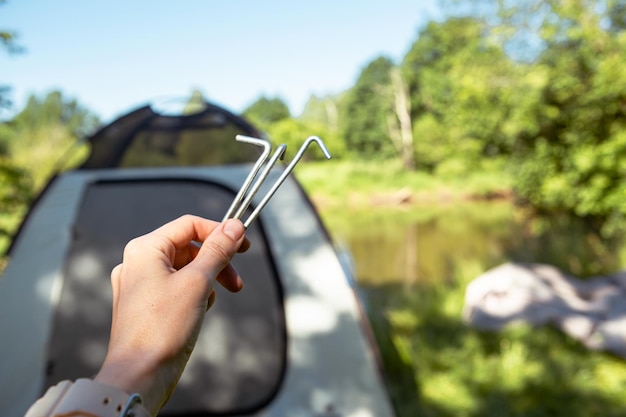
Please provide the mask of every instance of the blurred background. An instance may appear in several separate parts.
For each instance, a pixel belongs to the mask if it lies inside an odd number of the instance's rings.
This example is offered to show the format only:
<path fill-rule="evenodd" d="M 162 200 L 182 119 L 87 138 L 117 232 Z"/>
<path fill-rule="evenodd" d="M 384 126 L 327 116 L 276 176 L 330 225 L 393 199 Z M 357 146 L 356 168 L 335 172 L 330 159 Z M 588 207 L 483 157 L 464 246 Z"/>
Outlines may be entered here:
<path fill-rule="evenodd" d="M 203 98 L 243 115 L 277 142 L 294 149 L 310 134 L 322 137 L 333 154 L 331 162 L 311 151 L 295 172 L 312 199 L 336 243 L 351 253 L 357 280 L 379 346 L 388 388 L 398 416 L 618 416 L 626 409 L 626 363 L 610 354 L 590 351 L 554 329 L 515 326 L 494 334 L 468 328 L 460 318 L 465 288 L 470 281 L 488 269 L 508 261 L 545 262 L 581 278 L 622 270 L 626 254 L 623 236 L 626 228 L 626 0 L 487 0 L 260 2 L 247 1 L 125 2 L 34 1 L 0 0 L 0 250 L 4 251 L 28 207 L 57 168 L 68 169 L 86 157 L 79 140 L 117 117 L 151 100 L 164 112 L 178 99 L 188 109 Z"/>

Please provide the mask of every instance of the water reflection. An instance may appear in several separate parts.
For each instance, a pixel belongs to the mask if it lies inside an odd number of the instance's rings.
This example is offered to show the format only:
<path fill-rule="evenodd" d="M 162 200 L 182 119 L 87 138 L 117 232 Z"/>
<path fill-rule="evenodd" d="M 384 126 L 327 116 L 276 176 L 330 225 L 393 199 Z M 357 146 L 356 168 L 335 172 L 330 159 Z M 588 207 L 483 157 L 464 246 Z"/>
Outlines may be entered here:
<path fill-rule="evenodd" d="M 415 283 L 449 282 L 463 268 L 470 264 L 478 273 L 508 261 L 540 262 L 549 263 L 578 276 L 585 276 L 616 271 L 620 263 L 618 246 L 613 242 L 605 242 L 574 221 L 554 221 L 537 230 L 536 224 L 517 213 L 511 203 L 471 203 L 433 208 L 418 206 L 406 209 L 394 208 L 359 210 L 328 211 L 321 213 L 335 240 L 349 248 L 355 264 L 356 275 L 360 283 L 367 284 L 402 283 L 409 286 Z"/>

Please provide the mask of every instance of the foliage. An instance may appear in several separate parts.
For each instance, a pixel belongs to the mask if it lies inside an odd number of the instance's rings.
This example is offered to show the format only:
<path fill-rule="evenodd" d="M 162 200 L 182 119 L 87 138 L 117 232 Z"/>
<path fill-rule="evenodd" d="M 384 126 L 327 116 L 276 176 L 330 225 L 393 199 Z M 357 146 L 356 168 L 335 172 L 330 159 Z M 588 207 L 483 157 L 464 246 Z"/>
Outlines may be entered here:
<path fill-rule="evenodd" d="M 28 199 L 31 192 L 31 186 L 30 179 L 23 168 L 19 168 L 6 159 L 8 158 L 0 155 L 0 191 L 0 205 L 3 209 L 3 212 L 12 212 L 18 210 L 23 206 L 28 203 Z M 8 235 L 8 231 L 0 226 L 0 235 Z"/>
<path fill-rule="evenodd" d="M 13 160 L 18 166 L 22 166 L 32 177 L 36 188 L 41 187 L 48 177 L 57 169 L 57 165 L 66 154 L 80 144 L 80 140 L 99 126 L 99 120 L 95 115 L 78 103 L 77 99 L 66 99 L 59 91 L 52 91 L 43 98 L 31 95 L 27 101 L 26 107 L 11 120 L 5 124 L 4 135 L 4 141 Z"/>
<path fill-rule="evenodd" d="M 0 49 L 9 54 L 15 54 L 23 52 L 23 47 L 20 46 L 17 41 L 17 34 L 13 31 L 2 28 L 0 28 Z M 11 107 L 12 103 L 8 96 L 11 89 L 9 85 L 0 85 L 0 114 L 6 109 Z M 0 1 L 1 6 L 6 1 Z"/>
<path fill-rule="evenodd" d="M 262 130 L 267 130 L 270 125 L 278 122 L 291 116 L 289 109 L 283 100 L 277 97 L 273 98 L 269 98 L 262 96 L 243 111 L 243 116 Z"/>
<path fill-rule="evenodd" d="M 60 91 L 52 91 L 43 98 L 39 98 L 33 95 L 30 96 L 24 109 L 15 116 L 11 123 L 17 130 L 32 132 L 51 125 L 63 125 L 69 134 L 76 139 L 83 137 L 97 128 L 99 124 L 98 118 L 87 109 L 78 103 L 76 99 L 65 99 Z"/>
<path fill-rule="evenodd" d="M 286 144 L 285 160 L 291 160 L 306 139 L 311 136 L 317 136 L 322 139 L 335 159 L 344 157 L 345 152 L 345 144 L 337 130 L 337 102 L 332 98 L 318 99 L 313 97 L 309 100 L 302 116 L 296 119 L 291 117 L 286 104 L 279 99 L 269 99 L 262 96 L 244 112 L 244 116 L 264 130 L 268 137 L 275 145 Z M 323 153 L 316 145 L 312 145 L 303 156 L 303 161 L 325 159 Z"/>
<path fill-rule="evenodd" d="M 71 165 L 77 163 L 86 153 L 86 149 L 79 146 L 79 140 L 98 126 L 98 119 L 74 99 L 65 99 L 60 92 L 52 92 L 41 98 L 31 95 L 24 109 L 12 119 L 0 124 L 0 149 L 4 149 L 4 156 L 0 156 L 0 199 L 3 209 L 0 215 L 0 234 L 5 235 L 0 241 L 0 252 L 6 245 L 6 238 L 15 230 L 29 202 L 39 191 L 48 179 L 55 171 L 64 167 L 60 163 Z M 63 159 L 73 150 L 67 160 Z"/>
<path fill-rule="evenodd" d="M 620 30 L 617 22 L 608 26 L 604 22 L 612 17 L 599 13 L 601 2 L 571 0 L 563 2 L 547 2 L 549 7 L 540 30 L 546 46 L 529 73 L 539 81 L 532 101 L 526 103 L 526 116 L 531 122 L 517 127 L 515 134 L 513 161 L 519 171 L 515 187 L 518 195 L 533 206 L 540 213 L 554 214 L 570 213 L 587 220 L 606 236 L 614 235 L 623 224 L 626 217 L 626 187 L 623 182 L 626 172 L 621 162 L 626 155 L 626 110 L 623 105 L 626 98 L 626 73 L 622 70 L 626 64 L 626 34 Z"/>
<path fill-rule="evenodd" d="M 521 204 L 531 206 L 537 214 L 548 216 L 574 216 L 584 219 L 606 237 L 614 236 L 626 228 L 626 190 L 623 184 L 625 173 L 620 163 L 626 151 L 623 135 L 625 110 L 623 104 L 626 94 L 626 33 L 624 29 L 626 2 L 619 0 L 577 0 L 525 1 L 476 0 L 459 8 L 465 11 L 440 23 L 432 22 L 423 29 L 402 62 L 402 69 L 410 87 L 417 166 L 445 177 L 454 178 L 482 168 L 486 161 L 496 159 L 501 166 L 508 166 L 514 179 L 513 187 Z M 443 2 L 460 6 L 458 1 Z"/>
<path fill-rule="evenodd" d="M 2 242 L 6 240 L 14 226 L 20 213 L 27 202 L 32 192 L 31 179 L 26 170 L 20 167 L 9 157 L 8 140 L 9 132 L 5 124 L 0 124 L 0 205 L 3 209 L 0 213 L 0 251 L 2 251 Z M 23 49 L 16 43 L 16 34 L 11 31 L 0 29 L 0 48 L 10 54 L 20 53 Z M 8 96 L 11 88 L 6 85 L 0 85 L 0 112 L 11 107 L 12 103 Z M 3 260 L 0 258 L 0 271 L 3 266 Z M 0 1 L 1 6 L 5 1 Z M 16 213 L 16 215 L 9 214 Z"/>
<path fill-rule="evenodd" d="M 287 148 L 285 154 L 285 160 L 291 160 L 307 138 L 311 136 L 317 136 L 321 138 L 334 159 L 340 159 L 344 157 L 346 151 L 344 143 L 336 132 L 330 131 L 327 127 L 320 123 L 312 122 L 307 122 L 290 118 L 286 118 L 272 125 L 267 133 L 270 139 L 275 145 L 282 144 L 286 144 Z M 327 159 L 317 145 L 312 144 L 303 156 L 303 161 L 312 160 L 323 160 Z"/>
<path fill-rule="evenodd" d="M 385 57 L 378 57 L 362 70 L 354 86 L 346 93 L 345 102 L 340 108 L 340 125 L 347 148 L 354 157 L 373 159 L 383 159 L 396 155 L 390 137 L 387 115 L 390 104 L 385 98 L 384 91 L 389 88 L 391 82 L 390 72 L 394 66 L 393 62 Z"/>
<path fill-rule="evenodd" d="M 200 112 L 206 109 L 206 100 L 203 95 L 201 91 L 197 89 L 194 89 L 190 97 L 186 103 L 182 111 L 182 115 L 192 115 Z"/>
<path fill-rule="evenodd" d="M 0 211 L 0 272 L 2 271 L 5 261 L 2 256 L 12 236 L 12 234 L 24 213 L 32 193 L 32 187 L 31 178 L 28 174 L 25 169 L 17 166 L 5 156 L 0 156 L 0 207 L 3 207 Z"/>
<path fill-rule="evenodd" d="M 23 51 L 23 48 L 18 45 L 16 40 L 17 36 L 15 32 L 4 30 L 0 30 L 0 45 L 10 53 L 17 53 Z"/>
<path fill-rule="evenodd" d="M 308 123 L 314 123 L 322 125 L 330 132 L 338 132 L 339 128 L 339 108 L 341 104 L 342 96 L 333 96 L 319 97 L 312 95 L 306 103 L 302 113 L 298 118 L 298 120 Z"/>
<path fill-rule="evenodd" d="M 512 106 L 511 99 L 515 93 L 515 69 L 498 47 L 489 43 L 484 24 L 474 19 L 466 18 L 454 18 L 441 23 L 430 23 L 421 33 L 405 57 L 402 68 L 408 80 L 413 107 L 414 133 L 417 143 L 417 164 L 425 169 L 448 171 L 452 165 L 459 176 L 478 168 L 483 159 L 495 157 L 506 153 L 504 131 Z"/>

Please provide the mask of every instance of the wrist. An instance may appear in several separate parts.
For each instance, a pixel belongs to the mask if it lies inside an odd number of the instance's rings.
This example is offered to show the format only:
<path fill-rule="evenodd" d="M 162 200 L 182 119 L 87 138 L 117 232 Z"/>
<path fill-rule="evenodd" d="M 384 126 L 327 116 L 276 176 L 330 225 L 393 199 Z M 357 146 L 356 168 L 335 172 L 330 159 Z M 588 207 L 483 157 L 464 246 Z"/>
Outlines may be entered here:
<path fill-rule="evenodd" d="M 94 378 L 94 381 L 116 387 L 121 390 L 128 393 L 137 393 L 141 395 L 144 407 L 149 411 L 151 415 L 156 415 L 167 400 L 164 396 L 163 390 L 159 385 L 157 377 L 157 365 L 149 365 L 153 363 L 144 356 L 137 358 L 112 359 L 108 355 L 98 373 Z"/>
<path fill-rule="evenodd" d="M 63 381 L 54 386 L 49 388 L 45 395 L 35 402 L 27 412 L 26 417 L 86 416 L 95 417 L 117 417 L 121 416 L 130 417 L 148 417 L 152 415 L 141 405 L 142 400 L 140 395 L 135 393 L 130 395 L 116 387 L 89 379 L 77 379 L 75 382 Z"/>

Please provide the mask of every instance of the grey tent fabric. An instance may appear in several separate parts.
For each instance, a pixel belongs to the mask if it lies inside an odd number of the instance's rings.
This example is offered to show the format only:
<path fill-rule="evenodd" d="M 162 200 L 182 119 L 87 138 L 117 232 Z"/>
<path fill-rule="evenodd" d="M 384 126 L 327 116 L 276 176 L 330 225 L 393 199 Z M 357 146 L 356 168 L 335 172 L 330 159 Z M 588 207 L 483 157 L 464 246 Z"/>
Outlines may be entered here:
<path fill-rule="evenodd" d="M 486 272 L 472 281 L 466 289 L 463 316 L 465 321 L 476 328 L 490 330 L 498 330 L 511 323 L 522 322 L 534 325 L 554 325 L 590 349 L 607 351 L 626 359 L 626 273 L 618 273 L 608 276 L 597 276 L 582 280 L 568 275 L 554 266 L 543 264 L 507 263 Z"/>
<path fill-rule="evenodd" d="M 392 417 L 394 413 L 379 370 L 353 284 L 310 202 L 293 176 L 289 176 L 246 234 L 253 240 L 249 253 L 236 255 L 234 262 L 246 281 L 243 292 L 236 294 L 220 293 L 186 371 L 163 416 L 239 416 L 270 417 L 328 415 L 330 410 L 346 417 Z M 80 362 L 77 366 L 90 367 L 103 352 L 104 339 L 91 339 L 109 335 L 107 312 L 101 301 L 108 296 L 108 271 L 100 273 L 121 260 L 121 249 L 108 252 L 107 248 L 118 244 L 113 232 L 139 234 L 145 232 L 136 226 L 151 221 L 162 223 L 180 214 L 179 210 L 221 219 L 228 204 L 249 173 L 249 164 L 216 167 L 80 170 L 66 172 L 57 176 L 31 210 L 14 243 L 10 260 L 0 280 L 0 346 L 0 408 L 7 417 L 20 417 L 53 379 L 71 371 L 71 361 Z M 214 377 L 242 393 L 234 400 L 223 391 L 210 389 Z M 275 289 L 265 288 L 257 277 L 265 269 L 278 280 Z M 66 294 L 73 286 L 84 292 L 87 302 L 72 306 L 74 300 Z M 231 312 L 241 322 L 232 328 L 237 337 L 224 336 Z M 275 361 L 282 356 L 287 359 L 276 368 L 267 368 L 255 359 Z M 235 372 L 211 365 L 225 360 L 236 366 Z M 94 257 L 88 246 L 102 248 L 103 258 Z M 270 173 L 269 184 L 281 175 L 280 166 Z M 99 337 L 83 326 L 92 324 L 102 330 Z M 54 334 L 62 328 L 71 340 L 60 340 Z M 76 323 L 59 310 L 76 312 Z M 81 213 L 88 205 L 101 214 Z M 162 209 L 170 214 L 161 219 L 154 212 Z M 141 188 L 158 190 L 147 198 Z M 246 406 L 251 409 L 226 411 L 229 404 L 241 409 Z M 81 280 L 99 282 L 92 289 Z M 133 219 L 125 218 L 123 212 L 132 211 Z M 175 201 L 186 202 L 183 207 L 175 207 Z M 58 356 L 66 349 L 70 349 L 67 357 Z M 65 342 L 80 345 L 72 350 Z"/>
<path fill-rule="evenodd" d="M 220 220 L 235 194 L 218 185 L 200 181 L 172 180 L 148 181 L 102 181 L 89 185 L 84 195 L 72 232 L 71 246 L 65 263 L 64 280 L 60 301 L 56 310 L 48 352 L 46 387 L 64 379 L 72 379 L 96 373 L 106 353 L 111 312 L 111 294 L 109 276 L 111 269 L 120 262 L 125 243 L 183 214 L 189 213 Z M 246 234 L 253 244 L 250 253 L 239 255 L 234 259 L 234 265 L 247 280 L 243 291 L 235 296 L 216 285 L 217 300 L 206 320 L 195 350 L 176 390 L 162 414 L 175 413 L 206 415 L 229 413 L 241 413 L 259 408 L 272 399 L 283 379 L 286 357 L 286 340 L 281 288 L 260 225 L 254 224 Z"/>

